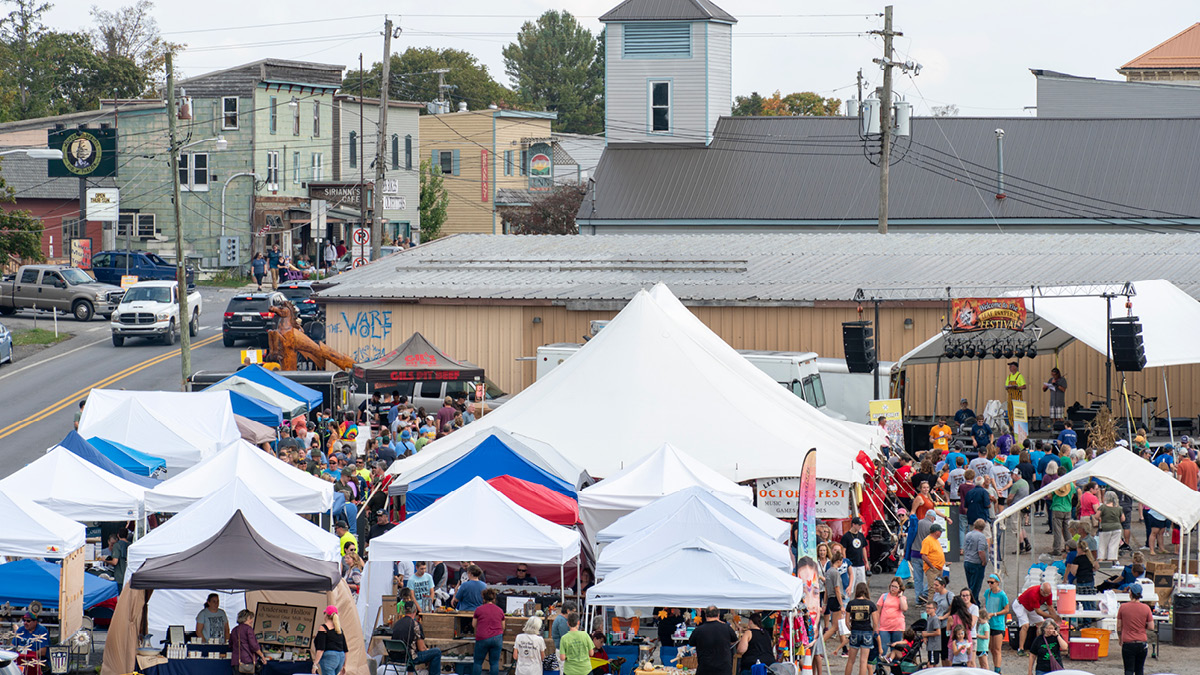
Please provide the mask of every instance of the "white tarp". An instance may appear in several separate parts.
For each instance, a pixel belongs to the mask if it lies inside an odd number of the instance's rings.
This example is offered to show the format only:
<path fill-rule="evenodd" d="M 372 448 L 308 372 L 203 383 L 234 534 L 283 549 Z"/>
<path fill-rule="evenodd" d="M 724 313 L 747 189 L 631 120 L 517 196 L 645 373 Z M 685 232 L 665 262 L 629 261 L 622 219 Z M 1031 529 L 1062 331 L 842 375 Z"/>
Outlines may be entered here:
<path fill-rule="evenodd" d="M 205 392 L 229 390 L 235 391 L 249 397 L 281 408 L 285 417 L 290 418 L 307 411 L 308 407 L 306 403 L 276 390 L 243 377 L 232 375 L 204 389 Z"/>
<path fill-rule="evenodd" d="M 42 506 L 22 497 L 11 496 L 0 488 L 0 513 L 3 517 L 3 534 L 0 538 L 0 555 L 17 557 L 60 558 L 85 544 L 85 528 L 81 523 L 57 514 Z"/>
<path fill-rule="evenodd" d="M 661 498 L 617 520 L 611 525 L 596 533 L 596 542 L 613 542 L 623 537 L 630 536 L 654 527 L 665 519 L 674 517 L 683 510 L 696 515 L 689 516 L 692 520 L 722 516 L 742 526 L 761 531 L 770 539 L 780 542 L 787 541 L 790 530 L 789 524 L 739 500 L 729 500 L 702 487 L 694 486 L 676 492 Z"/>
<path fill-rule="evenodd" d="M 662 497 L 688 487 L 698 486 L 727 497 L 731 501 L 740 501 L 750 505 L 753 492 L 748 486 L 739 485 L 690 457 L 669 443 L 664 443 L 654 451 L 618 472 L 587 488 L 579 493 L 579 507 L 581 519 L 588 532 L 598 532 L 625 515 Z"/>
<path fill-rule="evenodd" d="M 741 525 L 722 515 L 705 511 L 701 513 L 685 509 L 665 519 L 655 526 L 609 543 L 602 549 L 596 564 L 596 576 L 601 579 L 627 565 L 634 565 L 680 547 L 700 534 L 709 542 L 725 546 L 756 558 L 784 572 L 790 572 L 793 566 L 791 553 L 785 544 L 772 540 L 759 530 Z"/>
<path fill-rule="evenodd" d="M 641 607 L 703 607 L 711 604 L 730 609 L 792 610 L 803 600 L 803 582 L 787 573 L 774 568 L 759 559 L 697 537 L 673 551 L 639 564 L 630 565 L 615 572 L 589 589 L 587 595 L 589 605 Z"/>
<path fill-rule="evenodd" d="M 1163 280 L 1133 281 L 1132 314 L 1141 321 L 1147 368 L 1200 363 L 1200 342 L 1189 338 L 1195 326 L 1200 325 L 1200 303 L 1170 282 Z M 1077 339 L 1103 355 L 1107 350 L 1107 330 L 1108 304 L 1105 298 L 1096 296 L 1064 297 L 1073 294 L 1106 292 L 1120 294 L 1124 284 L 1096 288 L 1043 287 L 1036 298 L 1025 296 L 1025 302 L 1032 322 L 1025 332 L 1031 336 L 1035 327 L 1042 331 L 1037 343 L 1039 352 L 1049 354 L 1059 350 Z M 901 358 L 898 365 L 934 364 L 942 357 L 946 333 L 938 333 Z M 1125 297 L 1120 295 L 1112 299 L 1112 317 L 1126 316 Z M 1021 291 L 1008 295 L 1019 296 Z"/>
<path fill-rule="evenodd" d="M 181 511 L 239 477 L 252 483 L 258 494 L 272 499 L 284 508 L 294 513 L 318 513 L 328 511 L 333 504 L 333 484 L 291 466 L 239 438 L 225 449 L 187 470 L 165 481 L 155 489 L 147 491 L 145 497 L 146 511 L 172 513 Z"/>
<path fill-rule="evenodd" d="M 55 447 L 34 461 L 0 481 L 0 489 L 15 498 L 31 500 L 64 517 L 83 522 L 140 520 L 145 488 L 112 474 L 85 460 L 63 447 Z"/>
<path fill-rule="evenodd" d="M 386 473 L 401 477 L 393 481 L 390 494 L 401 494 L 403 487 L 456 461 L 473 450 L 489 437 L 493 435 L 512 451 L 542 469 L 573 485 L 577 490 L 591 481 L 584 468 L 561 453 L 549 444 L 521 434 L 510 434 L 504 429 L 496 427 L 480 428 L 475 423 L 456 433 L 464 435 L 465 441 L 440 452 L 430 452 L 430 445 L 420 452 L 393 462 Z M 473 435 L 465 432 L 478 429 Z"/>
<path fill-rule="evenodd" d="M 698 336 L 697 324 L 677 320 L 645 291 L 639 291 L 621 312 L 576 354 L 508 402 L 471 425 L 502 428 L 543 440 L 600 478 L 612 475 L 667 441 L 727 478 L 738 482 L 764 477 L 800 475 L 805 450 L 818 448 L 817 472 L 820 477 L 853 482 L 862 476 L 862 469 L 852 461 L 859 451 L 876 452 L 871 443 L 856 438 L 847 425 L 826 416 L 801 414 L 796 407 L 800 402 L 764 375 L 752 379 L 714 354 L 710 337 Z M 464 442 L 456 433 L 427 445 L 422 454 L 443 452 Z M 595 428 L 596 420 L 614 420 L 600 431 L 581 433 Z"/>
<path fill-rule="evenodd" d="M 998 516 L 996 521 L 1015 514 L 1021 509 L 1052 493 L 1059 487 L 1066 484 L 1092 478 L 1098 478 L 1113 489 L 1128 495 L 1137 501 L 1162 514 L 1167 519 L 1180 525 L 1184 532 L 1193 528 L 1200 522 L 1200 493 L 1188 488 L 1168 473 L 1124 448 L 1117 448 L 1106 452 L 1095 459 L 1087 461 L 1021 500 L 1005 508 Z"/>
<path fill-rule="evenodd" d="M 166 461 L 169 472 L 173 474 L 190 467 L 240 438 L 228 392 L 193 392 L 129 391 L 94 389 L 88 395 L 78 432 L 85 438 L 96 436 L 138 448 L 146 447 L 146 439 L 153 439 L 153 455 Z"/>

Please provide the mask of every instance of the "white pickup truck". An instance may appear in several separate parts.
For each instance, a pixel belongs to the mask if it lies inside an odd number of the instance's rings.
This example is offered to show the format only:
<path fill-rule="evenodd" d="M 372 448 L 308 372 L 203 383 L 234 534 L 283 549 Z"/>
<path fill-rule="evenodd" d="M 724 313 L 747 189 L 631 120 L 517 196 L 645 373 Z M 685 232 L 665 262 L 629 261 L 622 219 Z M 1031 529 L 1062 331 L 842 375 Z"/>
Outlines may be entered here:
<path fill-rule="evenodd" d="M 156 338 L 168 345 L 173 344 L 180 329 L 179 308 L 176 281 L 144 281 L 129 287 L 111 318 L 112 343 L 117 347 L 123 346 L 125 339 L 137 337 Z M 188 323 L 190 335 L 195 337 L 199 329 L 199 318 L 202 308 L 202 299 L 198 290 L 187 294 L 188 311 L 191 317 Z"/>

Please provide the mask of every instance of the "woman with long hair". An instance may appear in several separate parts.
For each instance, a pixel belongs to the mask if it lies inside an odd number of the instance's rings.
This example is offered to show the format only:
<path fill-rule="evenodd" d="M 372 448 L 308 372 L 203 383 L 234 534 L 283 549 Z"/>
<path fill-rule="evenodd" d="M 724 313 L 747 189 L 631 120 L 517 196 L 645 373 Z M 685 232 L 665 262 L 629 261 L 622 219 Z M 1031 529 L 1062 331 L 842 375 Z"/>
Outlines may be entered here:
<path fill-rule="evenodd" d="M 774 652 L 771 637 L 762 627 L 763 617 L 762 613 L 754 612 L 748 618 L 749 627 L 741 633 L 734 652 L 740 657 L 740 675 L 749 675 L 753 666 L 758 663 L 768 667 L 775 663 Z"/>
<path fill-rule="evenodd" d="M 1076 555 L 1071 564 L 1067 566 L 1068 574 L 1074 576 L 1074 583 L 1077 595 L 1092 595 L 1096 593 L 1094 585 L 1095 579 L 1096 560 L 1086 540 L 1080 539 L 1076 545 Z M 1090 611 L 1095 609 L 1095 602 L 1081 601 L 1081 609 Z"/>
<path fill-rule="evenodd" d="M 313 673 L 321 675 L 344 675 L 347 647 L 347 643 L 340 624 L 337 607 L 330 605 L 324 609 L 324 621 L 318 628 L 312 644 L 313 664 Z"/>

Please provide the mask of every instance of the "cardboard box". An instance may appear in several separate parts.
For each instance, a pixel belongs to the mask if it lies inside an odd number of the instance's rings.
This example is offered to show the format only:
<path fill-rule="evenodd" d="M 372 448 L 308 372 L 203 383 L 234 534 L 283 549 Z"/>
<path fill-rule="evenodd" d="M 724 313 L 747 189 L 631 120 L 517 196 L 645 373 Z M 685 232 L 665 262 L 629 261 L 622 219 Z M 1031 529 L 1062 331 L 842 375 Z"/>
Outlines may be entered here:
<path fill-rule="evenodd" d="M 1157 588 L 1156 586 L 1155 590 L 1158 597 L 1158 606 L 1161 608 L 1169 608 L 1171 605 L 1172 588 Z"/>

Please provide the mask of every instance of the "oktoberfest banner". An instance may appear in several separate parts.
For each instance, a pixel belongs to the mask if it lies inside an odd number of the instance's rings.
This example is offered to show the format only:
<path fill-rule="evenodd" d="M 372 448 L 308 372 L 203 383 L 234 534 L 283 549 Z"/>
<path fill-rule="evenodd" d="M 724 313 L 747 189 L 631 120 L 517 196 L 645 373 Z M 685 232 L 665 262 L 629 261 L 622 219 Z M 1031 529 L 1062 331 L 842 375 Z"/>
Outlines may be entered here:
<path fill-rule="evenodd" d="M 952 317 L 951 322 L 951 330 L 955 333 L 975 332 L 991 329 L 1000 329 L 1016 331 L 1023 331 L 1026 320 L 1026 310 L 1023 298 L 960 298 L 951 300 Z"/>

